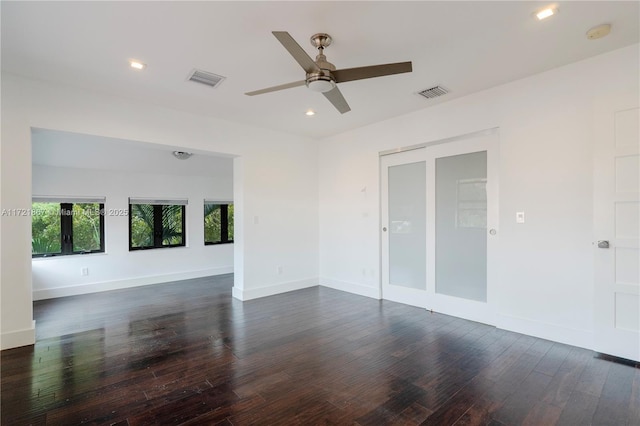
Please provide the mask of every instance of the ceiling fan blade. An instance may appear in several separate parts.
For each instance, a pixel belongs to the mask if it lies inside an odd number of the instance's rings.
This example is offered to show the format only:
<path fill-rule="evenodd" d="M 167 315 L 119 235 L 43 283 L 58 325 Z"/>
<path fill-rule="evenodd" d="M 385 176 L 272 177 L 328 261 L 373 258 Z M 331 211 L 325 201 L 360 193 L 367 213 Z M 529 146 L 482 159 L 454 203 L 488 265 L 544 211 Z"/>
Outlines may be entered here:
<path fill-rule="evenodd" d="M 393 63 L 345 69 L 332 71 L 332 74 L 338 83 L 356 80 L 365 79 L 403 73 L 412 72 L 412 61 L 407 62 Z"/>
<path fill-rule="evenodd" d="M 343 114 L 351 110 L 351 109 L 341 93 L 337 87 L 336 87 L 331 90 L 322 94 L 333 104 L 333 106 L 342 114 Z"/>
<path fill-rule="evenodd" d="M 272 33 L 307 73 L 317 72 L 321 71 L 314 61 L 296 41 L 292 37 L 288 32 L 282 31 L 273 31 Z"/>
<path fill-rule="evenodd" d="M 252 96 L 277 91 L 305 85 L 305 80 L 300 80 L 302 81 L 298 81 L 271 87 L 263 89 L 245 93 L 245 95 Z"/>

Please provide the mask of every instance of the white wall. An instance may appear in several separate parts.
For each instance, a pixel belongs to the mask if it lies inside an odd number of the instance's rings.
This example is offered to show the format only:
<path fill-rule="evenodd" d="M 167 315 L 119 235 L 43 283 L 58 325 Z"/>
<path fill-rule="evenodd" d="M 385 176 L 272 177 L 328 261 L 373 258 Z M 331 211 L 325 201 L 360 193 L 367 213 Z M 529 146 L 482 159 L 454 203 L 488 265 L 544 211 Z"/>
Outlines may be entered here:
<path fill-rule="evenodd" d="M 204 246 L 203 199 L 233 200 L 233 187 L 232 176 L 223 177 L 183 176 L 53 167 L 34 165 L 32 186 L 34 196 L 105 196 L 105 254 L 94 254 L 38 258 L 32 259 L 33 291 L 35 300 L 176 280 L 233 272 L 233 244 Z M 110 215 L 109 211 L 127 211 L 129 196 L 188 199 L 186 222 L 186 247 L 156 250 L 128 251 L 128 219 L 126 215 Z M 88 267 L 89 275 L 83 277 L 80 272 L 83 267 Z"/>
<path fill-rule="evenodd" d="M 29 208 L 31 201 L 31 128 L 41 128 L 153 143 L 182 148 L 186 151 L 198 150 L 239 156 L 234 161 L 234 201 L 236 205 L 234 256 L 235 271 L 234 296 L 246 299 L 317 284 L 318 262 L 317 151 L 314 141 L 301 137 L 122 99 L 103 94 L 31 80 L 3 73 L 2 82 L 1 196 L 0 209 Z M 5 348 L 33 343 L 35 338 L 32 311 L 32 286 L 30 244 L 30 217 L 2 216 L 0 226 L 1 271 L 0 275 L 1 321 L 2 332 L 0 347 Z M 278 266 L 282 266 L 282 274 L 278 274 Z"/>
<path fill-rule="evenodd" d="M 496 326 L 589 348 L 592 343 L 594 294 L 593 259 L 593 133 L 594 107 L 600 98 L 629 94 L 638 95 L 639 49 L 636 45 L 515 82 L 326 139 L 319 146 L 320 256 L 320 284 L 379 298 L 379 151 L 434 141 L 499 126 L 500 142 L 500 223 L 498 239 L 500 263 L 494 287 L 498 295 Z M 526 211 L 527 224 L 515 225 L 515 211 Z"/>
<path fill-rule="evenodd" d="M 502 260 L 497 281 L 497 326 L 589 348 L 593 323 L 592 183 L 593 155 L 592 125 L 595 105 L 601 97 L 638 92 L 638 46 L 636 45 L 558 69 L 320 141 L 319 148 L 312 140 L 220 120 L 2 74 L 1 208 L 29 208 L 31 201 L 31 170 L 30 129 L 34 127 L 128 139 L 236 155 L 234 163 L 234 197 L 236 212 L 234 255 L 235 273 L 234 296 L 245 299 L 317 284 L 319 263 L 321 284 L 375 297 L 379 297 L 379 151 L 432 141 L 499 126 L 501 145 L 499 254 Z M 30 219 L 3 215 L 0 224 L 2 348 L 33 343 L 30 237 Z M 527 224 L 515 225 L 515 211 L 527 212 Z"/>

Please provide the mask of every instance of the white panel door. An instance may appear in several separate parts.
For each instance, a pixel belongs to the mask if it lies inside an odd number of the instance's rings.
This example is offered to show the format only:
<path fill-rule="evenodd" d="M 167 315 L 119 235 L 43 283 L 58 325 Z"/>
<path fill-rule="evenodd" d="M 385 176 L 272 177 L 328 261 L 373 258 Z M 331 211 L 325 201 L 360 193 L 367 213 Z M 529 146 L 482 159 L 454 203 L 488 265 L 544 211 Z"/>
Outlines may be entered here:
<path fill-rule="evenodd" d="M 594 190 L 595 266 L 595 323 L 594 350 L 604 353 L 640 362 L 640 144 L 640 111 L 637 107 L 637 99 L 617 100 L 600 103 L 596 111 Z"/>
<path fill-rule="evenodd" d="M 381 186 L 382 254 L 381 270 L 383 298 L 389 300 L 421 307 L 426 306 L 426 191 L 426 174 L 425 149 L 422 148 L 381 157 Z"/>

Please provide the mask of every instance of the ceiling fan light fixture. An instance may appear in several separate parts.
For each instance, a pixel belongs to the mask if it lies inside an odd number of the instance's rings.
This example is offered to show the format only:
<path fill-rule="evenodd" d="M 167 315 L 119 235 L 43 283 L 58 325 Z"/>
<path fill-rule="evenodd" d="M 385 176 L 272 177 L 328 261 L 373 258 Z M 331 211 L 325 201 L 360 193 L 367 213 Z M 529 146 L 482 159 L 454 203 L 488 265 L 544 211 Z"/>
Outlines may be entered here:
<path fill-rule="evenodd" d="M 330 76 L 322 75 L 318 75 L 309 77 L 306 81 L 306 86 L 311 90 L 316 92 L 323 93 L 328 92 L 332 90 L 336 87 L 336 83 Z"/>

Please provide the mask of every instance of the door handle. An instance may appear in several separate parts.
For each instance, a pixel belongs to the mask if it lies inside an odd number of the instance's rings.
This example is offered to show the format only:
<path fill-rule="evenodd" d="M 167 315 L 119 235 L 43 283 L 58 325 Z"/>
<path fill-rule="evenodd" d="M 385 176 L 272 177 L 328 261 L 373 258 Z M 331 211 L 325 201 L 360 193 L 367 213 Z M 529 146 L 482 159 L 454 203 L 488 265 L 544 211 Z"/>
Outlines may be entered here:
<path fill-rule="evenodd" d="M 388 228 L 384 227 L 382 228 L 383 232 L 386 232 L 388 230 L 386 229 Z"/>
<path fill-rule="evenodd" d="M 599 240 L 597 243 L 598 248 L 601 248 L 606 249 L 610 248 L 610 244 L 609 241 L 605 240 Z"/>

